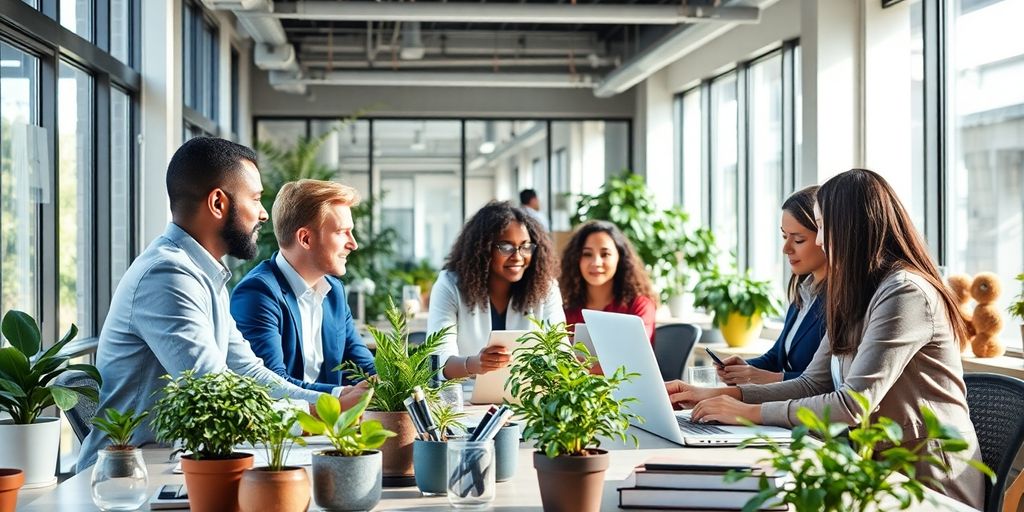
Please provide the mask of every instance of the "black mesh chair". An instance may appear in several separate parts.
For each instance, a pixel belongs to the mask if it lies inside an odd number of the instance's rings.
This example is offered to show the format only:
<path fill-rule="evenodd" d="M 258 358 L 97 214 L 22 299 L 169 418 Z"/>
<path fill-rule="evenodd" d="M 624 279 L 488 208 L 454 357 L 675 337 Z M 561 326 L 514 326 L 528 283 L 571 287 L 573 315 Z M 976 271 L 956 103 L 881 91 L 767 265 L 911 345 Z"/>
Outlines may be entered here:
<path fill-rule="evenodd" d="M 91 432 L 91 421 L 96 414 L 98 404 L 94 401 L 79 394 L 79 400 L 74 408 L 64 412 L 75 434 L 80 442 Z M 96 382 L 90 378 L 85 372 L 74 370 L 63 373 L 54 379 L 54 384 L 63 387 L 89 387 L 98 390 L 99 388 Z"/>
<path fill-rule="evenodd" d="M 701 328 L 691 324 L 667 324 L 656 327 L 654 339 L 654 352 L 662 377 L 665 381 L 678 379 L 682 377 L 683 371 L 697 341 L 701 335 Z"/>
<path fill-rule="evenodd" d="M 994 470 L 998 479 L 994 485 L 986 478 L 986 489 L 985 512 L 998 512 L 1002 510 L 1003 496 L 1013 461 L 1024 440 L 1024 414 L 1020 414 L 1024 407 L 1024 380 L 998 374 L 982 373 L 969 373 L 964 376 L 967 389 L 967 400 L 970 411 L 970 416 L 977 433 L 984 463 Z"/>

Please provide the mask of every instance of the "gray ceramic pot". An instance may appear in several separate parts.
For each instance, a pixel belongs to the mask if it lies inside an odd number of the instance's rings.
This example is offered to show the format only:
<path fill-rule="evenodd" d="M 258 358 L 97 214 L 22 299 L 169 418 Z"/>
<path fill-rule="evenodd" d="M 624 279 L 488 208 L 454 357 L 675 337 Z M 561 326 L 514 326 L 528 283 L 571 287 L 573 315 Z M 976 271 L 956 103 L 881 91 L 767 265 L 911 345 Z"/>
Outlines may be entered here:
<path fill-rule="evenodd" d="M 327 511 L 366 511 L 372 509 L 381 499 L 382 472 L 382 457 L 380 451 L 370 451 L 361 456 L 351 457 L 332 455 L 333 451 L 325 451 L 314 454 L 312 459 L 313 487 L 313 495 L 316 505 Z"/>

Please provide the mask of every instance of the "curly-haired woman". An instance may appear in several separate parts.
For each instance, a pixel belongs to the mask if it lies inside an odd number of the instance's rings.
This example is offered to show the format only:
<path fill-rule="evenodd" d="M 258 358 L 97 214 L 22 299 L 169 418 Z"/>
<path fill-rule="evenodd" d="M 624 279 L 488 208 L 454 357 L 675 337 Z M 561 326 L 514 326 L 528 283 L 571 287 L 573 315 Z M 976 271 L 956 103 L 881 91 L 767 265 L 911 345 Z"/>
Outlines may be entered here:
<path fill-rule="evenodd" d="M 576 229 L 566 247 L 562 260 L 562 269 L 559 281 L 567 323 L 574 325 L 584 323 L 582 309 L 588 309 L 632 314 L 642 318 L 649 338 L 653 341 L 657 303 L 651 282 L 644 267 L 633 246 L 616 225 L 610 222 L 596 220 L 584 223 Z"/>
<path fill-rule="evenodd" d="M 542 226 L 526 212 L 506 202 L 491 201 L 468 220 L 459 235 L 431 291 L 427 331 L 432 333 L 450 325 L 456 326 L 447 337 L 440 353 L 445 378 L 466 377 L 493 371 L 508 365 L 510 353 L 502 347 L 486 347 L 492 330 L 525 330 L 533 328 L 528 316 L 552 322 L 564 322 L 561 297 L 554 277 L 557 265 L 555 254 Z"/>

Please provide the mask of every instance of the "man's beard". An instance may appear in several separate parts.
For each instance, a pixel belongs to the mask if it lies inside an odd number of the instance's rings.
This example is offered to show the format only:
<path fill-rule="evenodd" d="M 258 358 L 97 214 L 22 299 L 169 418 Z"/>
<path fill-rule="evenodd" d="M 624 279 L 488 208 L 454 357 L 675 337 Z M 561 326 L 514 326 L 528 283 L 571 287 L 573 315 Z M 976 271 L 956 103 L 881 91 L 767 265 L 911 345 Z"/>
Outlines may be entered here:
<path fill-rule="evenodd" d="M 229 207 L 227 221 L 221 232 L 221 236 L 227 246 L 227 253 L 231 256 L 243 260 L 249 260 L 255 258 L 258 254 L 259 248 L 255 241 L 254 236 L 260 229 L 263 223 L 257 223 L 255 227 L 251 230 L 247 230 L 245 226 L 241 224 L 235 203 L 232 201 Z"/>

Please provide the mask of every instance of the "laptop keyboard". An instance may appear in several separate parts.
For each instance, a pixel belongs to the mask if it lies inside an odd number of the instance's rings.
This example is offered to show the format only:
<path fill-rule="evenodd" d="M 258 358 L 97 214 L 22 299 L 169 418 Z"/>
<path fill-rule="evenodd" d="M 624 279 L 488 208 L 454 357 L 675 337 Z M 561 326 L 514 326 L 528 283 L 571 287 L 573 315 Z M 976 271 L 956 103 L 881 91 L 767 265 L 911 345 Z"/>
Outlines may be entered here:
<path fill-rule="evenodd" d="M 682 431 L 690 434 L 705 435 L 728 434 L 728 431 L 717 426 L 693 422 L 689 419 L 681 416 L 676 416 L 677 423 Z"/>

